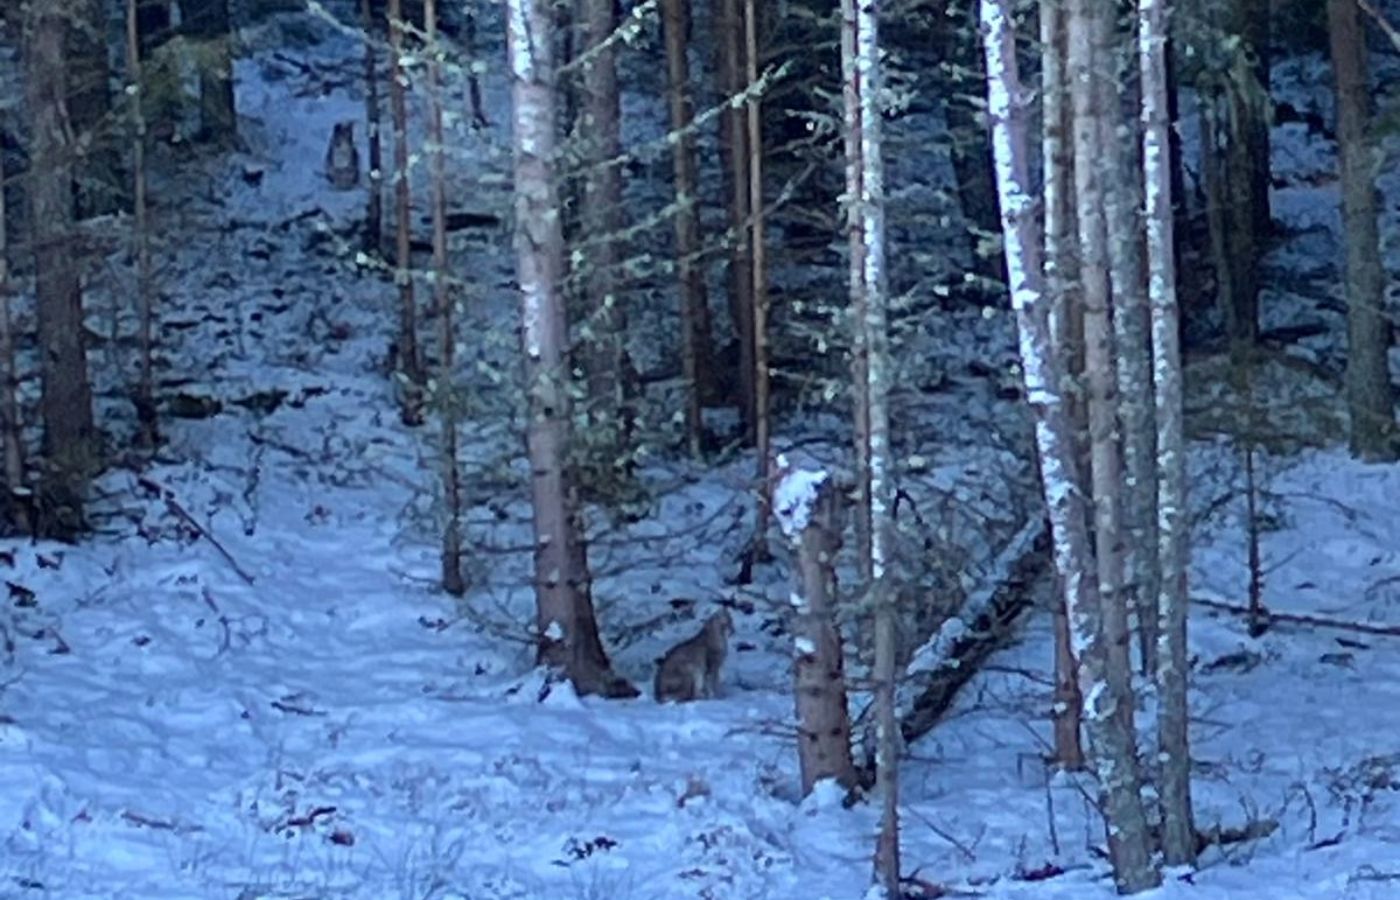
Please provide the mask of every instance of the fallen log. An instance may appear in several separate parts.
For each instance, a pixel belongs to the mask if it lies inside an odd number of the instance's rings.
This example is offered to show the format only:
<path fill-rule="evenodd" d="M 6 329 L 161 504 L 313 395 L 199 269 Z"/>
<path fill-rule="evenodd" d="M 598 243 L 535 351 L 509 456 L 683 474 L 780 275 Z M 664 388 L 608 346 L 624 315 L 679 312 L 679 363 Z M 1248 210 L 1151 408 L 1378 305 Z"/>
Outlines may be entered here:
<path fill-rule="evenodd" d="M 1050 536 L 1044 520 L 1036 520 L 1027 524 L 1002 552 L 994 570 L 1006 573 L 1003 579 L 972 598 L 958 619 L 945 625 L 911 660 L 911 681 L 923 682 L 899 725 L 906 746 L 931 731 L 952 704 L 961 688 L 978 672 L 994 652 L 1007 645 L 1016 622 L 1036 601 L 1036 586 L 1046 584 L 1051 572 Z"/>

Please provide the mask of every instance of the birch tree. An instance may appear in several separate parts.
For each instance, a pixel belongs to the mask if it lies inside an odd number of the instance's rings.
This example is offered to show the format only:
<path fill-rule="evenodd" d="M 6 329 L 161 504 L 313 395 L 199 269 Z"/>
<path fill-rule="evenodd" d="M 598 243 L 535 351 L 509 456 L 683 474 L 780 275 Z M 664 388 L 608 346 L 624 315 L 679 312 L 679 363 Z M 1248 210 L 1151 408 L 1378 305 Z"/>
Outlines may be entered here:
<path fill-rule="evenodd" d="M 1121 115 L 1121 96 L 1131 91 L 1129 72 L 1136 73 L 1136 55 L 1117 27 L 1115 14 L 1095 17 L 1104 54 L 1099 66 L 1101 167 L 1104 173 L 1104 209 L 1112 302 L 1112 336 L 1116 369 L 1123 479 L 1121 488 L 1123 606 L 1137 614 L 1141 670 L 1150 675 L 1155 665 L 1157 548 L 1156 527 L 1156 469 L 1149 306 L 1146 295 L 1142 213 L 1142 170 L 1137 159 L 1137 122 Z"/>
<path fill-rule="evenodd" d="M 1073 195 L 1073 156 L 1067 136 L 1071 117 L 1065 55 L 1065 17 L 1063 0 L 1042 0 L 1039 7 L 1042 60 L 1042 157 L 1044 168 L 1042 199 L 1044 214 L 1044 284 L 1050 309 L 1051 345 L 1048 351 L 1056 355 L 1061 371 L 1072 377 L 1082 338 L 1082 319 L 1078 300 Z M 1079 770 L 1084 763 L 1081 733 L 1082 704 L 1063 585 L 1052 602 L 1055 669 L 1053 720 L 1056 763 L 1068 770 Z M 1067 414 L 1074 432 L 1081 430 L 1073 396 L 1068 398 Z"/>
<path fill-rule="evenodd" d="M 1365 43 L 1356 0 L 1327 0 L 1327 14 L 1337 101 L 1337 129 L 1342 186 L 1342 209 L 1344 228 L 1348 345 L 1345 386 L 1350 418 L 1352 454 L 1371 461 L 1396 459 L 1394 410 L 1388 365 L 1389 332 L 1385 310 L 1384 275 L 1378 230 L 1375 178 L 1378 163 L 1369 133 L 1370 100 Z"/>
<path fill-rule="evenodd" d="M 1105 40 L 1109 30 L 1103 21 L 1109 11 L 1095 0 L 1071 0 L 1067 19 L 1068 61 L 1073 112 L 1074 171 L 1081 287 L 1084 305 L 1085 379 L 1089 432 L 1090 470 L 1087 483 L 1093 502 L 1095 580 L 1097 584 L 1097 610 L 1084 610 L 1094 625 L 1095 637 L 1078 654 L 1081 666 L 1097 671 L 1096 683 L 1082 692 L 1092 703 L 1085 717 L 1103 722 L 1097 737 L 1090 731 L 1097 772 L 1101 779 L 1110 853 L 1121 890 L 1136 891 L 1161 880 L 1152 865 L 1136 755 L 1127 610 L 1123 591 L 1121 499 L 1122 473 L 1118 427 L 1117 363 L 1110 317 L 1110 288 L 1102 163 L 1106 94 L 1101 84 L 1111 60 Z"/>
<path fill-rule="evenodd" d="M 1053 538 L 1055 561 L 1071 619 L 1082 690 L 1092 700 L 1084 719 L 1099 783 L 1100 805 L 1106 820 L 1110 855 L 1119 891 L 1136 892 L 1158 884 L 1161 877 L 1152 864 L 1145 818 L 1139 793 L 1133 734 L 1125 729 L 1121 711 L 1131 699 L 1118 692 L 1108 673 L 1107 640 L 1100 628 L 1102 615 L 1098 568 L 1088 529 L 1089 512 L 1077 467 L 1071 425 L 1064 394 L 1065 374 L 1053 348 L 1050 313 L 1041 269 L 1041 243 L 1030 179 L 1026 106 L 1018 73 L 1012 19 L 1012 0 L 981 0 L 981 16 L 988 75 L 988 110 L 992 120 L 1005 249 L 1026 395 L 1034 417 L 1037 449 Z M 1086 0 L 1074 0 L 1068 24 L 1072 75 L 1088 75 L 1086 54 L 1092 35 Z M 1080 140 L 1094 133 L 1076 116 L 1076 159 Z M 1093 85 L 1077 103 L 1092 105 Z"/>
<path fill-rule="evenodd" d="M 1174 230 L 1166 44 L 1168 39 L 1167 0 L 1139 0 L 1139 56 L 1142 90 L 1143 162 L 1152 347 L 1153 380 L 1156 411 L 1158 580 L 1156 605 L 1160 623 L 1157 631 L 1158 747 L 1161 770 L 1158 787 L 1162 822 L 1161 847 L 1167 865 L 1193 864 L 1197 845 L 1191 804 L 1187 693 L 1187 583 L 1188 523 L 1185 493 L 1185 451 Z"/>
<path fill-rule="evenodd" d="M 880 103 L 881 71 L 877 0 L 842 0 L 842 69 L 847 161 L 847 221 L 850 232 L 850 283 L 855 347 L 860 348 L 855 366 L 859 474 L 865 524 L 861 539 L 869 539 L 868 558 L 862 548 L 861 563 L 872 614 L 876 787 L 882 813 L 874 864 L 874 880 L 890 899 L 900 897 L 900 862 L 898 796 L 899 728 L 895 705 L 897 634 L 896 601 L 898 594 L 893 571 L 893 476 L 888 399 L 891 368 L 889 347 L 887 279 L 885 257 L 885 195 Z"/>
<path fill-rule="evenodd" d="M 597 693 L 614 697 L 637 696 L 636 689 L 613 673 L 599 636 L 593 608 L 586 551 L 568 459 L 572 432 L 567 360 L 568 328 L 560 282 L 565 263 L 556 167 L 557 139 L 553 20 L 550 0 L 507 0 L 507 51 L 511 70 L 515 208 L 514 247 L 521 300 L 521 341 L 528 412 L 526 447 L 530 464 L 534 543 L 534 584 L 537 601 L 538 655 L 541 663 L 565 673 L 580 694 Z"/>

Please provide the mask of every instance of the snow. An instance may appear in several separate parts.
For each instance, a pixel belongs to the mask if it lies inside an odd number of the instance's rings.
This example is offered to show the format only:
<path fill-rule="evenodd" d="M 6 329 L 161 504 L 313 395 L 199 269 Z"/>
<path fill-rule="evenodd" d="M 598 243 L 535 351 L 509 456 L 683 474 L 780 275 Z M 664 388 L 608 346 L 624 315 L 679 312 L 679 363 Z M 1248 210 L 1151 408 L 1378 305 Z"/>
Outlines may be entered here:
<path fill-rule="evenodd" d="M 318 166 L 333 123 L 360 117 L 358 48 L 339 30 L 306 16 L 277 19 L 247 34 L 237 73 L 246 147 L 236 155 L 157 162 L 164 331 L 172 390 L 215 397 L 225 411 L 205 419 L 169 419 L 162 458 L 139 476 L 119 467 L 101 480 L 96 537 L 77 547 L 0 540 L 0 576 L 9 584 L 0 623 L 0 897 L 276 898 L 857 898 L 867 893 L 876 817 L 830 782 L 799 798 L 792 720 L 788 561 L 758 568 L 755 585 L 730 585 L 726 571 L 747 535 L 750 458 L 698 470 L 659 460 L 642 474 L 663 487 L 642 521 L 624 527 L 591 510 L 598 615 L 619 671 L 642 684 L 660 650 L 692 630 L 704 602 L 733 600 L 737 627 L 725 700 L 682 705 L 598 701 L 532 668 L 529 524 L 511 368 L 517 363 L 513 261 L 501 230 L 455 237 L 474 418 L 461 436 L 470 492 L 466 569 L 473 590 L 460 604 L 436 592 L 434 455 L 430 437 L 399 426 L 382 361 L 393 320 L 393 284 L 343 251 L 363 195 L 331 191 Z M 1277 819 L 1272 836 L 1206 853 L 1199 871 L 1170 873 L 1157 898 L 1391 898 L 1400 825 L 1396 637 L 1282 623 L 1252 639 L 1238 617 L 1201 602 L 1192 609 L 1194 788 L 1201 827 Z M 1052 642 L 1048 617 L 1036 614 L 902 763 L 903 858 L 915 879 L 983 897 L 1081 900 L 1113 896 L 1087 776 L 1046 771 Z M 1400 470 L 1349 461 L 1335 420 L 1305 414 L 1320 384 L 1281 364 L 1267 383 L 1282 432 L 1311 417 L 1312 440 L 1260 447 L 1266 606 L 1273 611 L 1400 627 Z M 902 450 L 919 464 L 901 480 L 937 548 L 964 547 L 953 568 L 972 611 L 987 598 L 1039 514 L 1016 506 L 1025 418 L 964 371 L 969 360 L 1010 359 L 1015 341 L 1007 316 L 952 310 L 924 329 L 917 383 L 943 386 L 895 398 Z M 1337 282 L 1336 191 L 1306 173 L 1334 165 L 1326 140 L 1279 127 L 1277 211 L 1289 231 L 1270 257 L 1271 270 L 1306 274 L 1302 289 L 1263 304 L 1282 320 L 1318 315 L 1331 329 L 1307 348 L 1326 367 L 1341 357 L 1340 317 L 1309 286 Z M 1227 418 L 1192 446 L 1193 595 L 1238 604 L 1246 586 L 1240 469 Z M 506 73 L 491 71 L 484 83 L 493 130 L 478 136 L 457 123 L 454 192 L 472 211 L 509 211 Z M 848 446 L 841 430 L 815 414 L 783 426 L 819 460 L 781 482 L 775 505 L 792 528 L 826 472 L 840 472 Z M 890 159 L 892 260 L 903 260 L 900 205 L 930 189 L 914 152 Z M 131 296 L 127 263 L 116 252 L 89 287 L 95 329 Z M 1281 64 L 1278 95 L 1308 97 L 1327 81 L 1321 61 Z M 952 619 L 916 653 L 914 669 L 935 669 L 965 619 Z M 104 421 L 126 413 L 117 367 L 99 367 Z M 892 144 L 917 144 L 927 134 L 898 119 L 887 124 Z M 166 505 L 168 496 L 228 552 L 228 560 Z M 274 389 L 287 395 L 271 412 L 238 404 Z M 1193 411 L 1231 398 L 1196 390 Z M 483 23 L 483 40 L 500 41 L 499 21 Z"/>
<path fill-rule="evenodd" d="M 785 456 L 779 455 L 777 459 L 777 471 L 781 473 L 773 494 L 774 515 L 783 534 L 790 540 L 798 539 L 809 523 L 822 486 L 829 480 L 829 473 L 814 469 L 793 469 Z"/>

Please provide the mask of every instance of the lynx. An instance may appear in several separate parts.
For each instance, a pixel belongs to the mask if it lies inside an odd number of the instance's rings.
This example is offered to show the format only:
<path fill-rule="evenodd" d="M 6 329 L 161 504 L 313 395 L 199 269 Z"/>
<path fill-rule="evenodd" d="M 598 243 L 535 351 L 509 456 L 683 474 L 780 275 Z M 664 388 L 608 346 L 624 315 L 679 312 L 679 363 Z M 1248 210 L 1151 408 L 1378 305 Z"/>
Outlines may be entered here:
<path fill-rule="evenodd" d="M 719 695 L 720 671 L 726 657 L 728 640 L 733 632 L 733 624 L 728 610 L 722 610 L 708 618 L 699 633 L 673 647 L 660 659 L 654 685 L 655 699 L 660 703 L 670 701 L 687 702 L 699 699 L 713 699 Z"/>
<path fill-rule="evenodd" d="M 325 157 L 325 175 L 336 190 L 350 190 L 359 183 L 360 167 L 359 155 L 354 138 L 354 124 L 351 120 L 335 124 Z"/>

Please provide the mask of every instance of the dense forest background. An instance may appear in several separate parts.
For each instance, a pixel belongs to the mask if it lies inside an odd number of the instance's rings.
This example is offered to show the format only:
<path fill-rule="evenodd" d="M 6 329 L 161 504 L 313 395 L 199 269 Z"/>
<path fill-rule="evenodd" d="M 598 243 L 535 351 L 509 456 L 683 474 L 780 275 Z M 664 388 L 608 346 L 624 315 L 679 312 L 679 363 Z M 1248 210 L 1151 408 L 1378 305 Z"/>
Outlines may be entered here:
<path fill-rule="evenodd" d="M 17 0 L 0 8 L 0 484 L 0 897 L 1091 897 L 1385 897 L 1395 890 L 1395 657 L 1400 550 L 1390 287 L 1400 204 L 1391 77 L 1400 59 L 1400 7 L 1380 0 L 841 0 L 570 0 Z"/>

